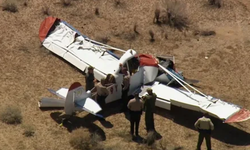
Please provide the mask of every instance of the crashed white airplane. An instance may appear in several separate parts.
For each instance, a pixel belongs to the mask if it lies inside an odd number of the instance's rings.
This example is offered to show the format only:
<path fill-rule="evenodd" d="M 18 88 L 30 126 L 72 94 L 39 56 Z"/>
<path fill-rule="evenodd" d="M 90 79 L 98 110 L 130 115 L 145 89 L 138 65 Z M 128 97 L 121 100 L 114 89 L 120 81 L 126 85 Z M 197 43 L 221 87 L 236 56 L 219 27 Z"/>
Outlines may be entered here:
<path fill-rule="evenodd" d="M 186 82 L 180 73 L 176 72 L 171 60 L 163 57 L 158 57 L 156 58 L 150 55 L 142 54 L 138 55 L 134 50 L 130 49 L 126 51 L 106 45 L 90 39 L 75 29 L 66 22 L 54 17 L 48 17 L 41 24 L 39 32 L 39 36 L 43 46 L 55 54 L 61 57 L 85 73 L 88 66 L 93 66 L 95 78 L 100 81 L 101 78 L 108 78 L 112 75 L 115 79 L 109 87 L 110 94 L 106 99 L 106 104 L 121 98 L 121 85 L 123 78 L 120 72 L 120 64 L 125 65 L 131 75 L 129 95 L 141 88 L 140 96 L 146 95 L 145 89 L 151 87 L 157 95 L 156 107 L 157 106 L 171 111 L 171 105 L 172 105 L 200 112 L 208 112 L 210 115 L 220 119 L 225 123 L 246 121 L 250 118 L 250 111 L 239 106 L 204 94 Z M 65 111 L 70 109 L 70 113 L 78 108 L 85 110 L 95 115 L 100 109 L 95 102 L 91 99 L 91 105 L 84 106 L 84 104 L 90 95 L 84 91 L 81 98 L 75 99 L 71 94 L 70 102 L 67 103 L 66 93 L 68 92 L 68 89 L 62 89 L 53 92 L 64 99 L 66 98 L 66 102 L 58 100 L 48 99 L 44 99 L 40 100 L 39 105 L 41 107 L 65 107 Z M 179 83 L 185 90 L 168 86 L 173 81 Z M 119 57 L 110 51 L 110 50 L 123 52 L 123 56 Z M 191 92 L 191 89 L 196 92 Z M 89 96 L 83 96 L 84 94 Z"/>

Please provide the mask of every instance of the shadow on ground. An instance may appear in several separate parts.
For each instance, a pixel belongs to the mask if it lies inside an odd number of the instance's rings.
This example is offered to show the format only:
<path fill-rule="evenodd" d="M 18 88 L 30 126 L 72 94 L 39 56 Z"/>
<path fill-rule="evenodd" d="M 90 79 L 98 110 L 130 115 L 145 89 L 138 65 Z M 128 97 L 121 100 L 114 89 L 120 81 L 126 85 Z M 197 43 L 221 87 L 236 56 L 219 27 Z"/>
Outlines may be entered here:
<path fill-rule="evenodd" d="M 100 135 L 106 138 L 105 135 L 104 131 L 98 126 L 95 124 L 93 123 L 98 120 L 99 120 L 103 127 L 108 128 L 112 128 L 113 126 L 114 125 L 110 122 L 95 116 L 91 114 L 87 114 L 87 115 L 81 118 L 74 115 L 67 119 L 63 121 L 63 118 L 65 118 L 62 114 L 61 112 L 54 112 L 50 114 L 51 118 L 59 124 L 63 123 L 62 125 L 70 132 L 71 132 L 76 129 L 82 127 L 88 128 L 91 133 L 95 132 L 100 133 Z M 120 108 L 119 103 L 121 102 L 117 101 L 119 102 L 114 102 L 106 105 L 106 106 L 103 111 L 103 114 L 102 114 L 104 117 L 105 118 L 109 116 L 113 115 L 117 113 L 120 113 Z M 40 109 L 43 111 L 52 110 L 50 109 Z M 56 110 L 60 110 L 62 109 L 58 109 Z M 108 109 L 111 108 L 113 109 Z"/>
<path fill-rule="evenodd" d="M 228 124 L 222 122 L 221 120 L 214 118 L 211 117 L 212 122 L 214 123 L 215 129 L 212 134 L 212 138 L 214 138 L 221 141 L 222 142 L 234 145 L 250 145 L 250 134 L 246 132 Z M 171 106 L 171 111 L 169 111 L 162 109 L 158 108 L 156 113 L 161 116 L 165 117 L 172 120 L 174 122 L 181 125 L 191 129 L 195 130 L 194 125 L 194 124 L 198 118 L 202 117 L 202 113 L 197 112 L 185 109 L 179 107 Z"/>
<path fill-rule="evenodd" d="M 66 120 L 68 121 L 63 121 L 63 125 L 69 132 L 73 132 L 72 131 L 81 127 L 87 128 L 88 129 L 90 133 L 96 133 L 101 136 L 102 140 L 106 140 L 106 136 L 104 131 L 98 126 L 95 124 L 94 124 L 92 120 L 84 119 L 86 118 L 82 118 L 75 116 L 73 116 L 68 119 Z M 51 118 L 57 122 L 59 124 L 61 124 L 62 122 L 61 112 L 54 112 L 50 114 Z"/>

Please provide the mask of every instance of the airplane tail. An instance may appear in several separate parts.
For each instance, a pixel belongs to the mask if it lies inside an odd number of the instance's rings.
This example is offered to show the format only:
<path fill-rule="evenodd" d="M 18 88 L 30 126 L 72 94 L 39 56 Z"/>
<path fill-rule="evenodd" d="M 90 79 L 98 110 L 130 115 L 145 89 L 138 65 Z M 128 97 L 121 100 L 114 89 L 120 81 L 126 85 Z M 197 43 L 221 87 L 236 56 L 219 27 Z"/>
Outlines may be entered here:
<path fill-rule="evenodd" d="M 38 102 L 38 106 L 41 108 L 42 107 L 64 107 L 65 114 L 67 115 L 71 115 L 76 111 L 81 111 L 83 110 L 88 112 L 94 115 L 98 115 L 97 113 L 102 110 L 98 103 L 92 99 L 91 98 L 91 92 L 89 91 L 86 92 L 83 87 L 79 82 L 74 82 L 70 87 L 69 89 L 63 88 L 60 89 L 56 91 L 49 89 L 49 90 L 51 93 L 56 95 L 62 99 L 47 98 L 43 98 Z"/>
<path fill-rule="evenodd" d="M 64 108 L 66 114 L 68 115 L 72 115 L 73 111 L 74 113 L 75 107 L 75 101 L 82 99 L 86 99 L 88 96 L 88 95 L 85 91 L 81 84 L 78 82 L 74 82 L 70 87 L 67 94 Z"/>

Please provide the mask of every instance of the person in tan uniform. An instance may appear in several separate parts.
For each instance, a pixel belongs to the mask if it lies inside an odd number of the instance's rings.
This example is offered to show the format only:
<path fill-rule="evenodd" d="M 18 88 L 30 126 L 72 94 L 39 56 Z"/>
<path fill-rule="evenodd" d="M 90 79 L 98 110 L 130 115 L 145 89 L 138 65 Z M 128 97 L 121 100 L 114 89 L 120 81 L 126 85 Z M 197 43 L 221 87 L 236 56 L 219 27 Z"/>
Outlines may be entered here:
<path fill-rule="evenodd" d="M 137 92 L 134 94 L 134 98 L 129 101 L 127 106 L 129 110 L 130 118 L 130 132 L 133 137 L 134 135 L 134 124 L 135 126 L 135 134 L 137 138 L 139 135 L 139 124 L 142 113 L 143 107 L 143 103 L 140 99 L 139 96 L 139 92 Z"/>
<path fill-rule="evenodd" d="M 204 113 L 204 116 L 200 118 L 196 121 L 194 125 L 195 127 L 199 132 L 199 136 L 197 146 L 197 150 L 201 150 L 201 146 L 204 139 L 205 137 L 206 142 L 207 150 L 211 150 L 211 133 L 213 129 L 214 131 L 214 126 L 212 122 L 208 117 L 208 113 Z"/>
<path fill-rule="evenodd" d="M 102 109 L 103 110 L 98 113 L 100 115 L 102 115 L 102 114 L 105 104 L 105 100 L 106 98 L 109 94 L 109 92 L 106 86 L 105 85 L 105 78 L 102 78 L 100 82 L 97 84 L 96 85 L 91 92 L 95 92 L 97 93 L 96 98 L 97 103 L 99 104 Z"/>

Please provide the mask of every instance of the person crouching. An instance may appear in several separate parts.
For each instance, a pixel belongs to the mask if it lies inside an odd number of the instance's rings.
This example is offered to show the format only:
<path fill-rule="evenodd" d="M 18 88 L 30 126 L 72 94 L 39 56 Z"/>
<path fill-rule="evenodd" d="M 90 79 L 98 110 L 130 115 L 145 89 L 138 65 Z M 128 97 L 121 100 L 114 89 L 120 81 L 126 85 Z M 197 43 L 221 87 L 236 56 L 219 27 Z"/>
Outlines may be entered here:
<path fill-rule="evenodd" d="M 105 78 L 102 78 L 100 82 L 97 84 L 96 85 L 93 89 L 92 92 L 96 92 L 95 91 L 97 92 L 96 99 L 97 103 L 99 104 L 102 109 L 102 111 L 99 112 L 98 115 L 101 116 L 103 115 L 103 108 L 104 110 L 105 104 L 105 100 L 109 94 L 109 91 L 105 85 Z M 97 118 L 100 120 L 100 119 L 102 120 L 101 118 Z"/>

